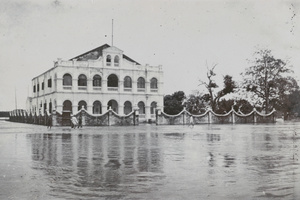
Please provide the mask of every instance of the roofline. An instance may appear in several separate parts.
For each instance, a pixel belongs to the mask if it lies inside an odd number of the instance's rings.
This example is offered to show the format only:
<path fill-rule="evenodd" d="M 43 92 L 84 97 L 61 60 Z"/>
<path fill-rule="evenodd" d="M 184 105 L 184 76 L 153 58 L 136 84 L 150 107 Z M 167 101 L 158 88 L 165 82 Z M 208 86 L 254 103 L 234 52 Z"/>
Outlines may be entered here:
<path fill-rule="evenodd" d="M 111 47 L 110 45 L 106 44 L 105 44 L 101 46 L 93 49 L 89 51 L 79 55 L 73 58 L 69 59 L 69 61 L 73 61 L 72 60 L 77 58 L 83 55 L 87 54 L 96 50 L 100 48 L 102 48 L 102 50 L 106 48 Z M 32 82 L 35 78 L 36 79 L 46 73 L 52 70 L 58 66 L 55 66 L 53 67 L 37 76 L 36 75 L 33 79 L 32 77 Z M 127 55 L 123 54 L 123 58 L 124 58 L 129 61 L 132 62 L 136 63 L 138 65 L 142 65 L 129 57 Z"/>
<path fill-rule="evenodd" d="M 110 47 L 110 45 L 106 44 L 103 45 L 98 47 L 86 52 L 79 55 L 68 60 L 70 60 L 70 61 L 74 59 L 78 58 L 84 55 L 92 52 L 100 48 L 103 50 L 106 46 L 106 48 Z"/>
<path fill-rule="evenodd" d="M 58 66 L 55 66 L 51 68 L 37 76 L 36 75 L 33 79 L 32 77 L 32 81 L 37 78 L 43 75 L 52 70 L 56 68 Z"/>

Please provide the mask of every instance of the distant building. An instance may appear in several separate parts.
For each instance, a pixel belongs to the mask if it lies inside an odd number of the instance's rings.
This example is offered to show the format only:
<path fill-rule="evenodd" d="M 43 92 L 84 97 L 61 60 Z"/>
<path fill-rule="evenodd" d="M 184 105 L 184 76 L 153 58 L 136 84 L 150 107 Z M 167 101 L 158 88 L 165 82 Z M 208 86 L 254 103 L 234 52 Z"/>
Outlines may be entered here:
<path fill-rule="evenodd" d="M 38 115 L 55 110 L 61 113 L 75 113 L 83 107 L 91 114 L 100 115 L 110 108 L 120 115 L 127 115 L 135 109 L 139 109 L 139 117 L 140 121 L 147 121 L 150 119 L 155 119 L 155 108 L 163 109 L 163 75 L 162 66 L 156 66 L 142 65 L 125 55 L 122 50 L 106 44 L 66 61 L 59 59 L 54 63 L 54 67 L 40 75 L 32 79 L 32 96 L 27 98 L 27 111 Z"/>
<path fill-rule="evenodd" d="M 0 111 L 0 120 L 8 120 L 10 115 L 9 116 L 9 112 L 7 111 Z"/>

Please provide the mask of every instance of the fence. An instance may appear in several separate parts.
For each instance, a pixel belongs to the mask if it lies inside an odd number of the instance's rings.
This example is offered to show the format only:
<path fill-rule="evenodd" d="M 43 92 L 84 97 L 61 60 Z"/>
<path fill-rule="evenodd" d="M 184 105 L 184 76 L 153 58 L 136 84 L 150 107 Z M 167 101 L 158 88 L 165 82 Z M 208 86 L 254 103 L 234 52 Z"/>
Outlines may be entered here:
<path fill-rule="evenodd" d="M 260 113 L 254 108 L 254 110 L 248 114 L 244 114 L 236 112 L 233 108 L 231 111 L 225 114 L 215 114 L 212 110 L 208 110 L 204 113 L 199 115 L 194 115 L 190 113 L 184 108 L 179 114 L 175 115 L 169 115 L 160 110 L 156 110 L 156 125 L 175 125 L 181 124 L 183 125 L 192 123 L 191 121 L 192 119 L 194 124 L 227 124 L 232 123 L 230 124 L 243 123 L 275 123 L 275 110 L 268 114 L 264 114 Z"/>
<path fill-rule="evenodd" d="M 184 108 L 179 114 L 175 115 L 169 115 L 160 110 L 156 110 L 156 125 L 182 125 L 191 124 L 192 119 L 194 124 L 216 124 L 259 123 L 275 123 L 275 110 L 268 114 L 264 114 L 260 113 L 254 109 L 253 111 L 248 114 L 243 114 L 237 112 L 233 109 L 229 112 L 225 114 L 215 114 L 212 110 L 208 110 L 204 113 L 199 115 L 194 115 L 190 113 Z M 82 126 L 132 126 L 139 125 L 139 113 L 137 109 L 128 114 L 123 116 L 119 115 L 110 109 L 104 114 L 91 114 L 87 112 L 83 107 L 82 109 L 73 115 L 77 118 L 82 117 Z M 55 110 L 51 115 L 48 113 L 38 115 L 30 113 L 29 114 L 24 110 L 19 109 L 10 112 L 9 120 L 15 122 L 43 125 L 47 125 L 50 119 L 53 126 L 69 126 L 71 122 L 70 119 L 70 113 L 61 113 Z"/>
<path fill-rule="evenodd" d="M 121 116 L 114 112 L 113 110 L 109 109 L 106 113 L 102 114 L 90 114 L 83 108 L 73 115 L 78 119 L 80 116 L 82 119 L 82 126 L 107 126 L 128 125 L 126 126 L 135 125 L 139 125 L 139 115 L 137 110 L 133 111 L 127 115 Z M 41 125 L 48 125 L 49 121 L 51 122 L 52 126 L 68 126 L 71 124 L 71 120 L 70 112 L 61 113 L 57 111 L 53 111 L 51 115 L 46 112 L 43 116 L 42 114 L 38 115 L 30 113 L 29 114 L 24 110 L 19 109 L 10 112 L 9 121 Z"/>

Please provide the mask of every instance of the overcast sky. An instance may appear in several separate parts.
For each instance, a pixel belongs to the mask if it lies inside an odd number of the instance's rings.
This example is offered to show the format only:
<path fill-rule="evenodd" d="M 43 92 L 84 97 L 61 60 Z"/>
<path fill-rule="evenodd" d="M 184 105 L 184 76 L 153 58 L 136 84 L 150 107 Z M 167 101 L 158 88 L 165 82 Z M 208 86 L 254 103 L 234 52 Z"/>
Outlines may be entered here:
<path fill-rule="evenodd" d="M 275 57 L 290 60 L 290 64 L 294 66 L 295 74 L 299 80 L 300 68 L 300 3 L 296 1 L 218 1 L 182 0 L 178 1 L 170 0 L 109 0 L 103 1 L 89 0 L 0 0 L 0 7 L 0 111 L 15 109 L 15 90 L 16 92 L 18 108 L 25 108 L 26 96 L 31 94 L 31 79 L 41 74 L 53 66 L 53 61 L 58 58 L 69 59 L 106 43 L 111 45 L 112 20 L 114 18 L 114 45 L 123 51 L 128 56 L 142 64 L 157 65 L 162 65 L 164 72 L 164 88 L 165 94 L 171 94 L 176 91 L 182 90 L 188 95 L 194 90 L 204 90 L 199 86 L 199 79 L 205 80 L 206 64 L 210 66 L 217 64 L 216 71 L 220 87 L 222 84 L 222 76 L 229 74 L 236 80 L 241 80 L 240 73 L 250 65 L 247 60 L 253 58 L 253 52 L 259 48 L 269 48 Z"/>

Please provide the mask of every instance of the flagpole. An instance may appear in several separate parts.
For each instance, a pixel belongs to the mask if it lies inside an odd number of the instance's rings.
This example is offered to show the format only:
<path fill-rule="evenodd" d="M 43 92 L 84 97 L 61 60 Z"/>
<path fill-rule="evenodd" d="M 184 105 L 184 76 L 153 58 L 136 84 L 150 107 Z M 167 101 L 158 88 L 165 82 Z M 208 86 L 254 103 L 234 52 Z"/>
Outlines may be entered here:
<path fill-rule="evenodd" d="M 15 107 L 17 111 L 17 101 L 16 90 L 16 86 L 15 89 Z"/>
<path fill-rule="evenodd" d="M 112 47 L 113 45 L 113 18 L 112 20 Z"/>

